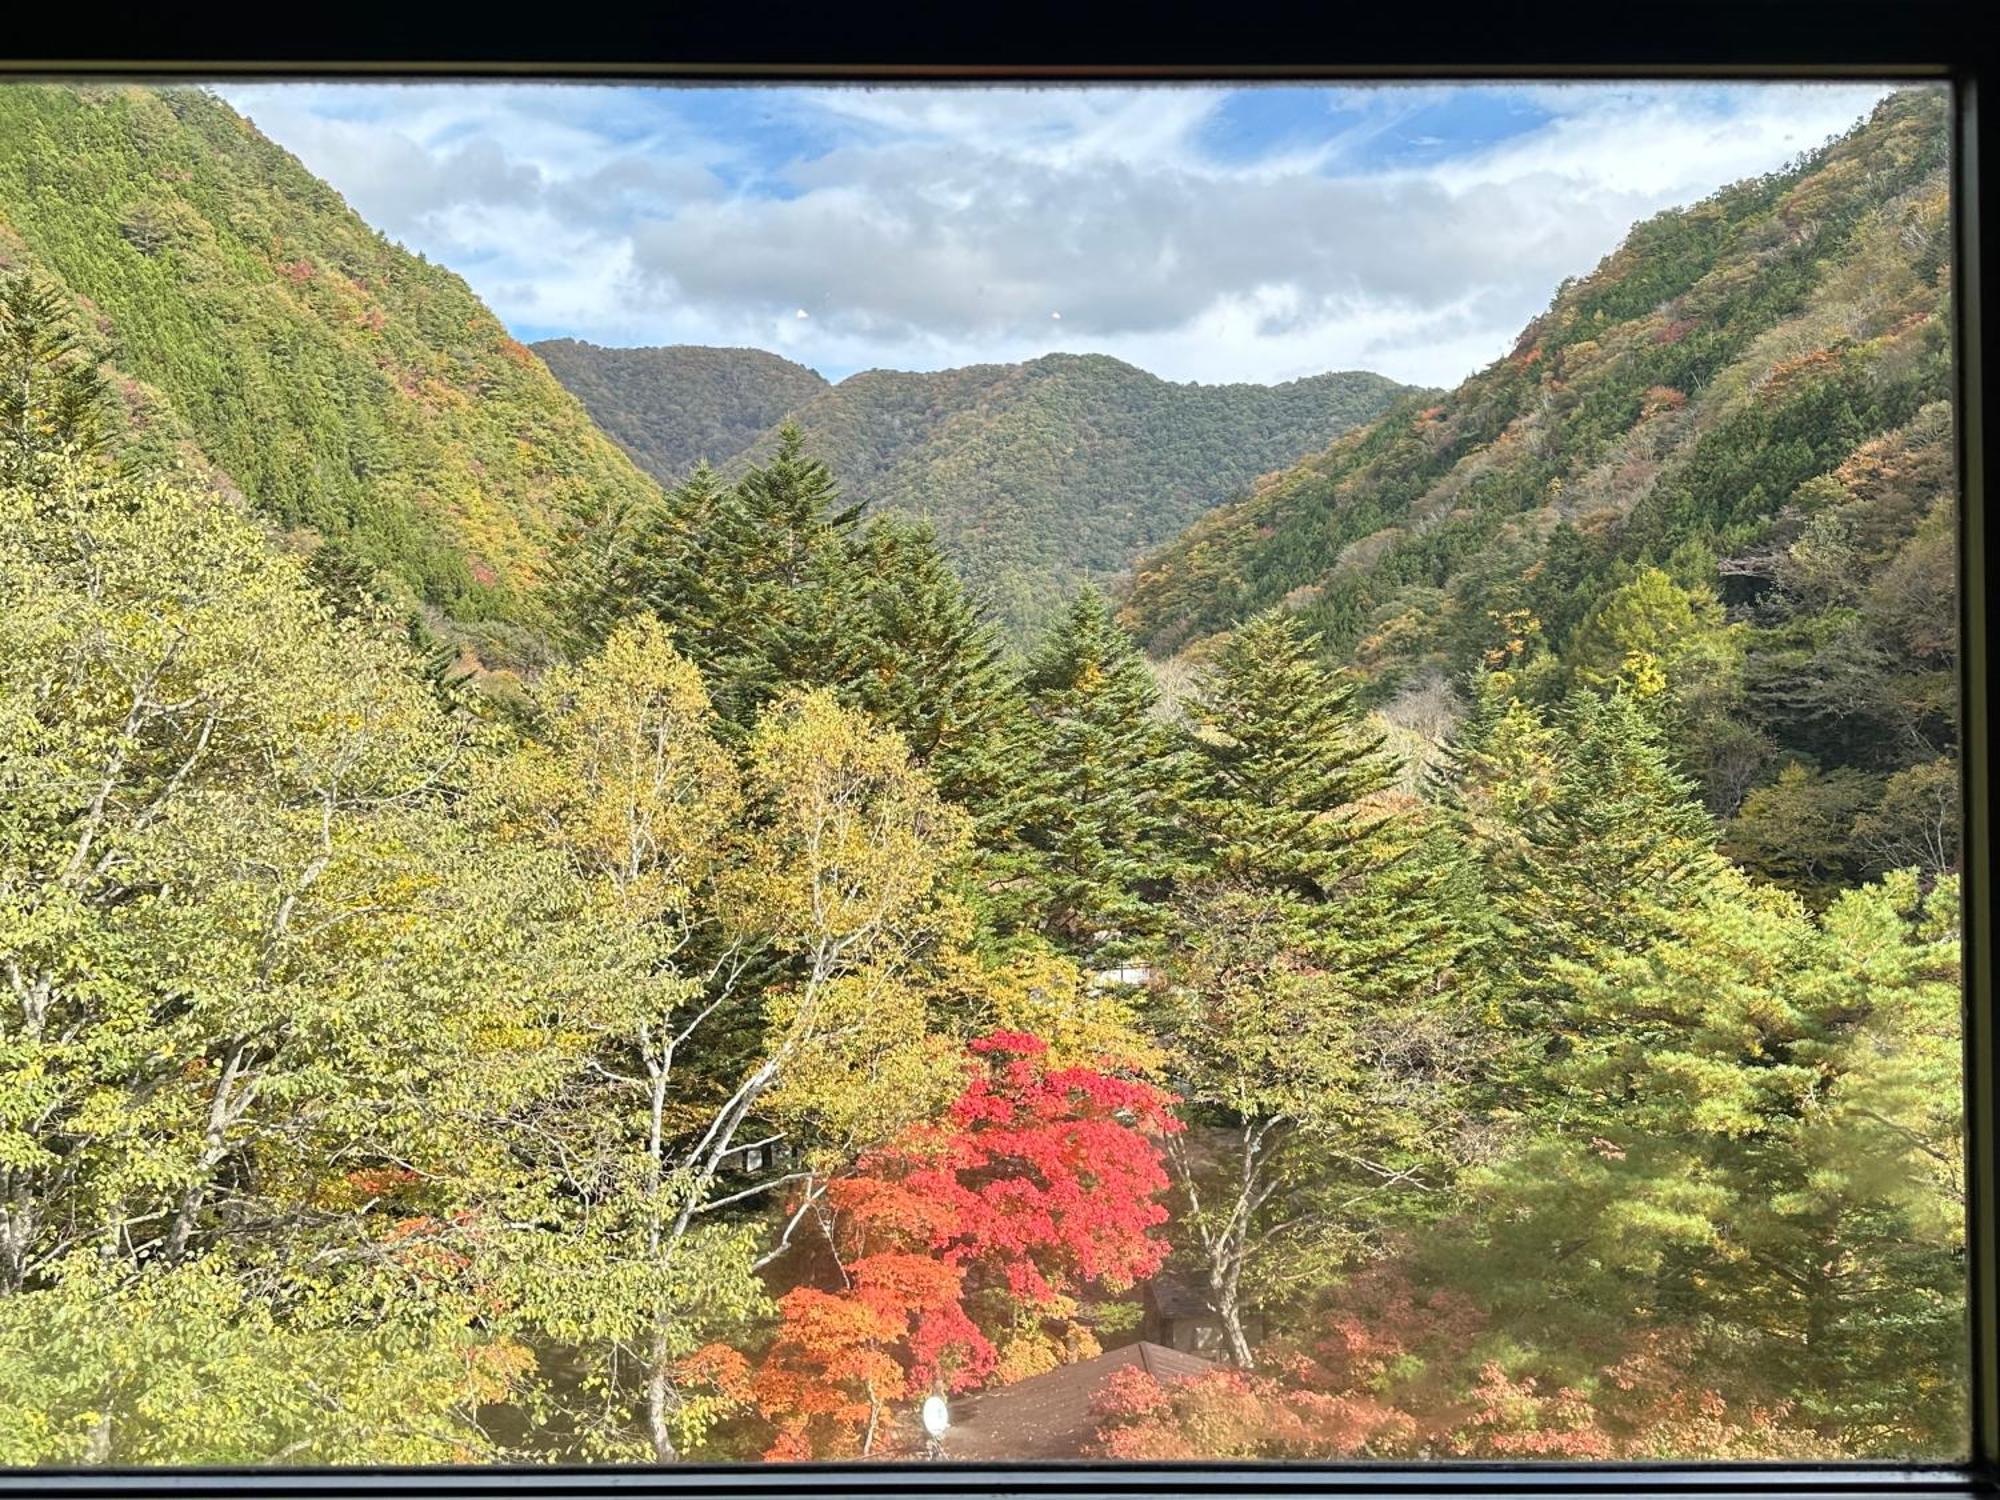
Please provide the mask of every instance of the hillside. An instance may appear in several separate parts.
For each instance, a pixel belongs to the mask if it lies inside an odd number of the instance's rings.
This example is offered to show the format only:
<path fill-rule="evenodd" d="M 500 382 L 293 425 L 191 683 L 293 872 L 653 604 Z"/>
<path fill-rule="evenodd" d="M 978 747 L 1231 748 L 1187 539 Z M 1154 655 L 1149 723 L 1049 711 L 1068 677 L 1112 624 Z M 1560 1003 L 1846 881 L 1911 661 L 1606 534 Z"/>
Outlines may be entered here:
<path fill-rule="evenodd" d="M 530 345 L 567 389 L 578 397 L 603 429 L 614 436 L 646 471 L 666 483 L 676 482 L 700 459 L 720 465 L 754 443 L 762 434 L 830 388 L 817 371 L 759 349 L 688 346 L 609 348 L 563 337 Z"/>
<path fill-rule="evenodd" d="M 576 504 L 632 504 L 654 488 L 455 274 L 402 250 L 365 224 L 335 193 L 220 100 L 197 89 L 11 87 L 0 91 L 0 271 L 29 270 L 91 314 L 124 404 L 127 442 L 196 451 L 264 515 L 306 543 L 333 542 L 343 564 L 407 607 L 421 602 L 490 641 L 536 613 L 531 592 L 560 516 Z"/>
<path fill-rule="evenodd" d="M 1109 357 L 1057 354 L 1018 365 L 976 366 L 931 373 L 871 371 L 852 376 L 793 408 L 812 451 L 828 462 L 849 500 L 931 521 L 964 574 L 1018 638 L 1032 634 L 1081 580 L 1108 577 L 1267 470 L 1286 464 L 1378 413 L 1403 389 L 1385 378 L 1360 372 L 1327 374 L 1278 386 L 1172 384 Z M 755 386 L 757 401 L 773 403 L 800 384 L 791 365 L 751 363 L 745 351 L 699 351 L 717 357 L 698 364 L 688 350 L 610 351 L 572 343 L 552 354 L 551 366 L 607 429 L 662 481 L 678 479 L 693 456 L 706 456 L 733 472 L 773 451 L 776 431 L 763 432 L 730 457 L 697 442 L 695 432 L 718 429 L 700 414 L 721 403 L 710 385 Z"/>
<path fill-rule="evenodd" d="M 1884 794 L 1884 779 L 1950 754 L 1953 630 L 1946 107 L 1940 92 L 1893 95 L 1859 128 L 1796 165 L 1643 223 L 1589 276 L 1564 286 L 1509 354 L 1441 399 L 1416 398 L 1206 517 L 1140 565 L 1122 617 L 1154 653 L 1204 655 L 1235 625 L 1269 606 L 1294 611 L 1367 680 L 1374 702 L 1432 697 L 1477 664 L 1517 663 L 1546 695 L 1623 669 L 1619 653 L 1686 654 L 1676 692 L 1695 693 L 1694 641 L 1710 654 L 1700 743 L 1683 744 L 1718 813 L 1758 812 L 1753 790 L 1782 778 L 1842 825 Z"/>

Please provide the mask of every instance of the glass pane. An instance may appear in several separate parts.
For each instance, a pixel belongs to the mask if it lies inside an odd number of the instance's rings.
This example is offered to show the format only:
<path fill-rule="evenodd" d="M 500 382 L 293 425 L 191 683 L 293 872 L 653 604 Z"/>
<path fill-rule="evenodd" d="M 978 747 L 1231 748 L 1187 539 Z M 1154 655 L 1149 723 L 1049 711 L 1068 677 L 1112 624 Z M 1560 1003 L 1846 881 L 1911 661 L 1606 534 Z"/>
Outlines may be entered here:
<path fill-rule="evenodd" d="M 754 88 L 281 82 L 212 88 L 0 86 L 0 1465 L 867 1460 L 1953 1458 L 1967 1447 L 1948 92 L 1876 85 Z"/>

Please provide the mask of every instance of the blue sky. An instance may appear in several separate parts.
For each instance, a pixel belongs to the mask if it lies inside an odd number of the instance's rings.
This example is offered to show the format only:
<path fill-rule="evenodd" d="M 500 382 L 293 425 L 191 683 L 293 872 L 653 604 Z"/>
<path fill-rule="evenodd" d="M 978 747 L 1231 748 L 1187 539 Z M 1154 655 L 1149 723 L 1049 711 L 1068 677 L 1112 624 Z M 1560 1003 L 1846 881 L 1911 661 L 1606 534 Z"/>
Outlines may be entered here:
<path fill-rule="evenodd" d="M 929 369 L 1065 350 L 1109 353 L 1174 380 L 1277 382 L 1329 369 L 1368 368 L 1414 383 L 1448 384 L 1503 353 L 1564 276 L 1586 273 L 1638 219 L 1786 161 L 1855 123 L 1884 90 L 1858 84 L 1317 86 L 652 88 L 626 85 L 263 83 L 220 90 L 390 236 L 461 272 L 522 339 L 569 335 L 607 344 L 707 343 L 771 348 L 836 378 L 869 367 Z"/>

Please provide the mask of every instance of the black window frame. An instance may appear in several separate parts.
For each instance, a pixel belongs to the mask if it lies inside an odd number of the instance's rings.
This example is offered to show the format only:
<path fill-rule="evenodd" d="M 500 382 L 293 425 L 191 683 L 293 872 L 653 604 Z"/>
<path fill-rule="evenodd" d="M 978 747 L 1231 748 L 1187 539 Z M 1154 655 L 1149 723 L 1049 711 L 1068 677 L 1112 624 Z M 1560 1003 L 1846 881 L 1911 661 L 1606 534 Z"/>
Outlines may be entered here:
<path fill-rule="evenodd" d="M 1965 1032 L 1971 1415 L 1965 1462 L 1929 1464 L 1480 1463 L 852 1464 L 447 1468 L 0 1470 L 0 1496 L 697 1495 L 719 1497 L 932 1497 L 1325 1496 L 1741 1497 L 1745 1499 L 2000 1496 L 2000 1023 L 1994 1000 L 1995 874 L 1991 798 L 1997 652 L 1986 590 L 2000 575 L 2000 532 L 1986 526 L 1985 379 L 1997 333 L 1982 312 L 1998 244 L 1980 188 L 1983 161 L 2000 177 L 2000 84 L 1990 18 L 1978 0 L 1698 0 L 1642 7 L 1595 1 L 1324 5 L 1311 12 L 1248 4 L 1143 9 L 1021 3 L 970 11 L 901 4 L 862 9 L 677 5 L 569 7 L 558 12 L 342 7 L 251 16 L 227 7 L 109 4 L 63 7 L 42 4 L 0 22 L 0 82 L 41 78 L 187 82 L 265 77 L 565 79 L 641 82 L 1025 82 L 1465 80 L 1747 80 L 1850 78 L 1949 83 L 1953 90 L 1954 300 L 1959 462 Z"/>

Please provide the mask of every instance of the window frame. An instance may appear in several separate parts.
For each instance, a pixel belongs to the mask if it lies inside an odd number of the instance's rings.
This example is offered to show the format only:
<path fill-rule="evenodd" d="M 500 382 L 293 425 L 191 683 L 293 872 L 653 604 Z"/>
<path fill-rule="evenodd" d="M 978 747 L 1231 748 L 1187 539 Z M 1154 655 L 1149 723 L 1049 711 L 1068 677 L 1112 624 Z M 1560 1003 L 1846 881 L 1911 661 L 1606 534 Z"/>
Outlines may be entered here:
<path fill-rule="evenodd" d="M 1163 8 L 1140 21 L 1106 9 L 1015 4 L 990 14 L 894 8 L 748 16 L 729 6 L 565 11 L 559 33 L 521 13 L 469 29 L 463 14 L 343 10 L 338 19 L 270 12 L 247 24 L 222 7 L 50 7 L 10 19 L 0 41 L 0 83 L 38 78 L 181 82 L 257 77 L 505 78 L 646 83 L 1412 81 L 1438 78 L 1564 81 L 1875 79 L 1949 83 L 1953 90 L 1954 371 L 1957 393 L 1966 1104 L 1971 1418 L 1966 1462 L 1937 1464 L 1273 1463 L 808 1464 L 779 1466 L 0 1470 L 0 1496 L 686 1495 L 763 1497 L 976 1496 L 1435 1496 L 1908 1497 L 2000 1495 L 2000 1020 L 1994 1000 L 1995 880 L 1991 795 L 1997 653 L 1987 589 L 2000 574 L 2000 531 L 1986 526 L 1985 374 L 1996 335 L 1982 301 L 1999 240 L 1980 192 L 1982 161 L 2000 161 L 1995 108 L 1982 109 L 1982 83 L 1999 76 L 1982 6 L 1970 0 L 1693 0 L 1656 13 L 1602 3 L 1444 0 L 1415 17 L 1393 4 L 1292 17 L 1275 7 Z"/>

